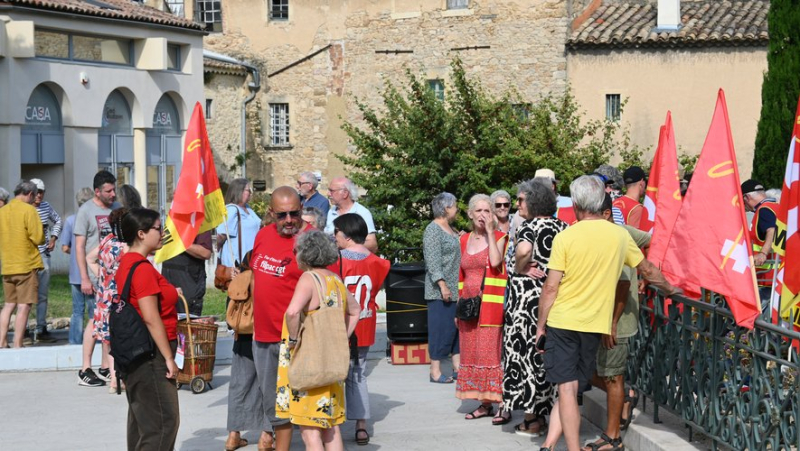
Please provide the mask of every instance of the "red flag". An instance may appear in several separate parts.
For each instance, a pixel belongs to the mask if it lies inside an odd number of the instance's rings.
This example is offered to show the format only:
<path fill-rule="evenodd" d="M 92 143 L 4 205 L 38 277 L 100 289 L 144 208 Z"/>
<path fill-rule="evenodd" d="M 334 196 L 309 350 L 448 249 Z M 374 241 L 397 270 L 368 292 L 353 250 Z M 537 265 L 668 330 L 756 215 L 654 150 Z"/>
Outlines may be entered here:
<path fill-rule="evenodd" d="M 715 291 L 725 297 L 737 324 L 752 329 L 760 311 L 760 303 L 757 291 L 751 244 L 744 212 L 739 176 L 724 94 L 720 89 L 711 125 L 705 141 L 689 188 L 684 199 L 665 254 L 662 270 L 675 284 L 688 291 L 699 292 L 701 287 Z"/>
<path fill-rule="evenodd" d="M 641 229 L 653 234 L 648 254 L 648 260 L 660 267 L 662 263 L 670 237 L 681 207 L 682 198 L 680 192 L 680 186 L 675 136 L 670 112 L 668 110 L 665 125 L 661 127 L 658 145 L 651 168 L 644 203 L 647 214 L 641 218 Z"/>
<path fill-rule="evenodd" d="M 190 246 L 198 234 L 207 231 L 223 222 L 226 211 L 214 163 L 201 105 L 197 102 L 194 109 L 186 134 L 181 172 L 176 187 L 172 204 L 167 218 L 162 248 L 155 255 L 156 262 L 162 262 L 180 254 Z"/>

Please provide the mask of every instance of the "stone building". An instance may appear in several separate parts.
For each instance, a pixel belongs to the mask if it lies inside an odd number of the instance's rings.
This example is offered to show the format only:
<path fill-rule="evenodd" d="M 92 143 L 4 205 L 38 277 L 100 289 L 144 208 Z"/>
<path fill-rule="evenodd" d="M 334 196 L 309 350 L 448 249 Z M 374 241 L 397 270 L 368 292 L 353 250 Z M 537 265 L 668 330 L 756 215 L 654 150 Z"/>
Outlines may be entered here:
<path fill-rule="evenodd" d="M 761 88 L 767 65 L 768 28 L 767 21 L 769 2 L 764 0 L 701 2 L 660 0 L 656 3 L 619 3 L 597 0 L 588 5 L 572 24 L 572 32 L 567 42 L 567 69 L 569 82 L 578 101 L 592 118 L 618 118 L 630 124 L 632 143 L 655 150 L 659 127 L 664 121 L 667 110 L 671 110 L 679 152 L 698 154 L 702 147 L 714 109 L 719 87 L 725 91 L 737 159 L 742 177 L 748 177 L 751 172 L 756 130 L 761 108 Z M 627 100 L 624 111 L 619 118 L 619 104 Z"/>
<path fill-rule="evenodd" d="M 207 49 L 250 62 L 262 70 L 265 86 L 248 109 L 248 116 L 260 125 L 249 130 L 248 149 L 254 151 L 248 162 L 248 177 L 265 180 L 270 187 L 294 183 L 296 175 L 303 170 L 320 171 L 323 176 L 322 187 L 332 177 L 344 174 L 346 170 L 334 156 L 348 151 L 348 140 L 341 128 L 342 121 L 360 121 L 355 99 L 379 106 L 384 80 L 403 83 L 406 68 L 423 75 L 436 92 L 447 96 L 449 64 L 456 55 L 463 60 L 468 73 L 479 76 L 485 87 L 498 95 L 515 88 L 525 101 L 534 101 L 543 94 L 563 92 L 567 83 L 565 42 L 569 32 L 569 2 L 564 0 L 511 1 L 439 0 L 415 3 L 396 0 L 334 0 L 323 2 L 308 0 L 246 0 L 235 2 L 197 0 L 183 5 L 187 16 L 206 23 L 210 33 L 204 40 Z"/>

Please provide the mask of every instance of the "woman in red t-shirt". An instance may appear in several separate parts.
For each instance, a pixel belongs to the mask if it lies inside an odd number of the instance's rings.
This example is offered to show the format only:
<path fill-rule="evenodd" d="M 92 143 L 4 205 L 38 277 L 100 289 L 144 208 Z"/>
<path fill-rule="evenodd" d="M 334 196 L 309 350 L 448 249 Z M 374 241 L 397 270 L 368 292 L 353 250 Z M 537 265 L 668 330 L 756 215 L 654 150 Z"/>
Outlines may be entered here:
<path fill-rule="evenodd" d="M 178 397 L 175 382 L 178 372 L 174 357 L 177 340 L 177 317 L 176 304 L 178 297 L 177 291 L 148 261 L 135 268 L 131 282 L 128 301 L 141 316 L 156 346 L 153 359 L 144 361 L 123 376 L 129 406 L 127 435 L 128 449 L 173 450 L 179 424 Z M 132 265 L 138 261 L 145 261 L 148 255 L 161 248 L 163 230 L 158 212 L 142 208 L 134 208 L 123 215 L 119 229 L 122 233 L 120 239 L 128 244 L 130 250 L 121 258 L 115 279 L 121 293 Z"/>

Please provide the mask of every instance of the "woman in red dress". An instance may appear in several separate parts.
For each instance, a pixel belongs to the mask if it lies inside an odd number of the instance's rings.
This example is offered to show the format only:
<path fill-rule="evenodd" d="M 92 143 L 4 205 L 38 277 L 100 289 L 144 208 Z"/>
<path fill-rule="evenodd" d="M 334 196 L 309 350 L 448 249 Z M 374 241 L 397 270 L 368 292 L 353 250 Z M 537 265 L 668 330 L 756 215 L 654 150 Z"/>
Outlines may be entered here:
<path fill-rule="evenodd" d="M 473 320 L 457 320 L 461 353 L 461 362 L 456 384 L 456 397 L 460 399 L 475 399 L 481 402 L 480 406 L 464 418 L 469 420 L 489 416 L 493 414 L 493 403 L 501 403 L 492 424 L 501 425 L 510 421 L 510 412 L 505 412 L 502 406 L 502 384 L 503 372 L 501 364 L 502 345 L 503 296 L 506 278 L 503 260 L 503 252 L 506 240 L 506 234 L 495 230 L 495 224 L 489 196 L 477 194 L 470 199 L 468 214 L 472 222 L 473 231 L 461 237 L 462 256 L 460 269 L 459 300 L 482 295 L 480 318 Z"/>

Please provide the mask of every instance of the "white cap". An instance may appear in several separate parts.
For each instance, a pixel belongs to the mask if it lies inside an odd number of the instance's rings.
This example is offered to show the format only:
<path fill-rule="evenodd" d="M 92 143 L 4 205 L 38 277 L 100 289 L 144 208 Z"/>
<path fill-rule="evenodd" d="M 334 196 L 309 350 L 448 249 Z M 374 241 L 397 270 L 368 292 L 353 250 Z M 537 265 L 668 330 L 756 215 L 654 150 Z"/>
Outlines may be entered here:
<path fill-rule="evenodd" d="M 30 178 L 30 182 L 34 183 L 39 191 L 45 191 L 45 186 L 44 182 L 41 179 L 35 178 L 31 179 Z"/>
<path fill-rule="evenodd" d="M 555 183 L 557 182 L 554 172 L 550 169 L 542 168 L 544 169 L 539 169 L 535 171 L 534 178 L 542 177 L 551 179 L 552 182 Z"/>

